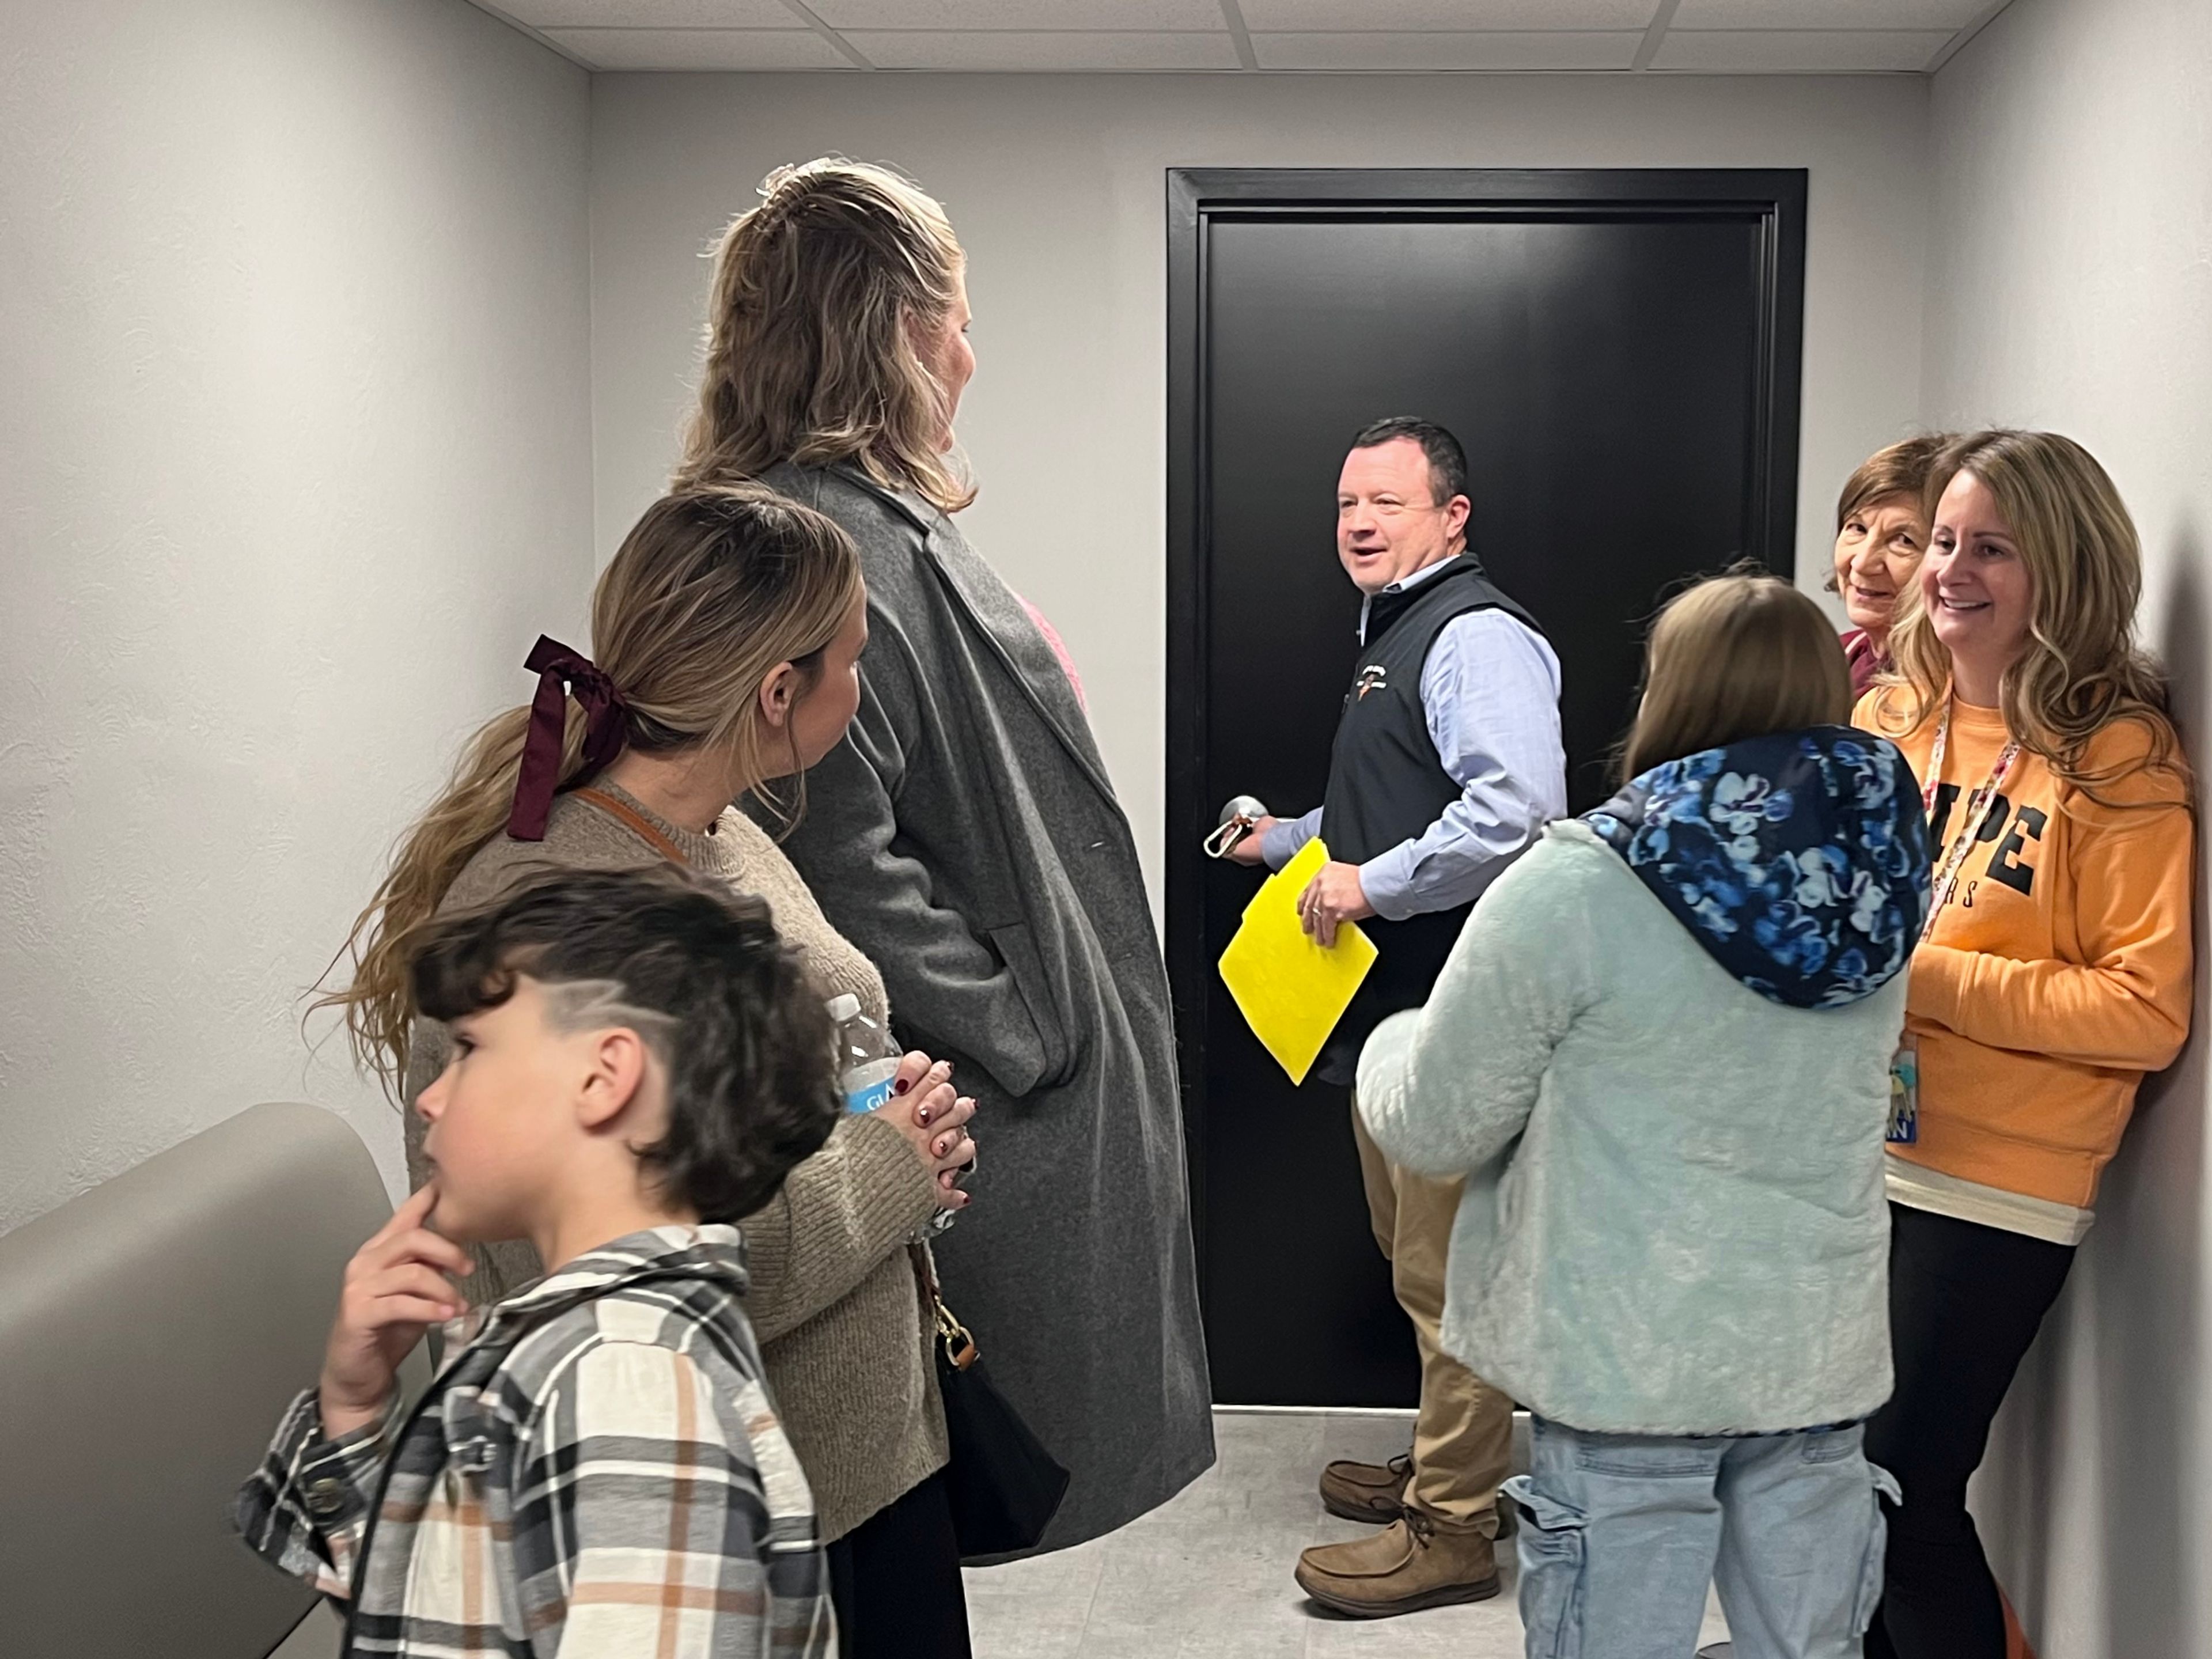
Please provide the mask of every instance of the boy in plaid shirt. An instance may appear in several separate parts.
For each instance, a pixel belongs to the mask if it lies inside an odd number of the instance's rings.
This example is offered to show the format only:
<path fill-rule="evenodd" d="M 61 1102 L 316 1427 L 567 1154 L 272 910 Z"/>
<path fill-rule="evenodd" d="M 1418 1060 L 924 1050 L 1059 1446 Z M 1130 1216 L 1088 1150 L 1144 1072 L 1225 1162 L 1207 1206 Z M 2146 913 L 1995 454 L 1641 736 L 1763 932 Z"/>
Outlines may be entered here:
<path fill-rule="evenodd" d="M 532 1657 L 833 1656 L 836 1646 L 811 1493 L 763 1387 L 761 1361 L 742 1306 L 746 1272 L 735 1218 L 752 1212 L 828 1135 L 840 1112 L 828 1013 L 770 926 L 765 905 L 666 870 L 560 873 L 479 912 L 432 922 L 412 957 L 418 1012 L 452 1026 L 453 1060 L 420 1099 L 434 1175 L 349 1263 L 318 1387 L 296 1400 L 236 1509 L 244 1540 L 280 1568 L 346 1605 L 346 1655 Z M 471 1266 L 463 1243 L 530 1237 L 550 1272 L 503 1302 L 467 1312 L 452 1281 Z M 425 1398 L 410 1407 L 399 1399 L 396 1369 L 430 1326 L 446 1321 L 446 1363 Z"/>

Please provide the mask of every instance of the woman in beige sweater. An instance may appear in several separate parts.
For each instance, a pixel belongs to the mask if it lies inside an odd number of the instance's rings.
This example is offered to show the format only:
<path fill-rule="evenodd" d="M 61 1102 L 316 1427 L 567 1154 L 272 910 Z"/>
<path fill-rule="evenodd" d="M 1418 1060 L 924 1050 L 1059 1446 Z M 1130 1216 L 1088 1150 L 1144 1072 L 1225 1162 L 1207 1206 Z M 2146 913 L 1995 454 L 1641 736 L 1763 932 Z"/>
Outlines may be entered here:
<path fill-rule="evenodd" d="M 499 716 L 477 734 L 445 792 L 404 838 L 389 874 L 355 927 L 353 982 L 329 1000 L 343 1008 L 357 1053 L 411 1100 L 446 1063 L 443 1029 L 413 1019 L 402 972 L 407 934 L 444 909 L 486 902 L 527 874 L 549 868 L 624 868 L 673 860 L 764 898 L 823 998 L 848 993 L 887 1029 L 887 1002 L 878 970 L 833 929 L 774 840 L 731 805 L 749 793 L 795 814 L 806 769 L 842 738 L 858 703 L 857 659 L 866 638 L 865 592 L 851 541 L 828 519 L 756 488 L 687 490 L 649 507 L 599 580 L 592 609 L 596 663 L 543 639 L 526 665 L 542 676 L 536 703 Z M 947 1455 L 917 1240 L 935 1212 L 966 1205 L 955 1177 L 975 1152 L 965 1127 L 974 1103 L 953 1096 L 948 1066 L 911 1054 L 888 1106 L 845 1121 L 767 1206 L 743 1220 L 751 1282 L 746 1302 L 777 1404 L 816 1496 L 846 1654 L 967 1655 L 967 1622 L 942 1474 Z M 501 1298 L 540 1270 L 526 1244 L 485 1250 L 467 1288 L 478 1301 Z M 408 1114 L 410 1176 L 422 1180 L 420 1125 Z"/>

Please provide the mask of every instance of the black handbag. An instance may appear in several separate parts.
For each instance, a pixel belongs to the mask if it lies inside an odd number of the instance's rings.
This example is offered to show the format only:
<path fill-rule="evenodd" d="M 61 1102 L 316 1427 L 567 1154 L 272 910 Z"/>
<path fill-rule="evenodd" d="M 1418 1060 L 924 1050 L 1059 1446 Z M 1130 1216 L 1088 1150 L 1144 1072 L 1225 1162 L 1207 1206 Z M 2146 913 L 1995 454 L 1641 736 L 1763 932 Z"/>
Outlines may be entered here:
<path fill-rule="evenodd" d="M 945 1477 L 957 1543 L 963 1562 L 1000 1558 L 1035 1548 L 1062 1501 L 1071 1479 L 985 1372 L 974 1337 L 945 1306 L 927 1253 L 917 1247 L 914 1259 L 937 1331 L 933 1346 L 946 1422 L 950 1456 Z"/>

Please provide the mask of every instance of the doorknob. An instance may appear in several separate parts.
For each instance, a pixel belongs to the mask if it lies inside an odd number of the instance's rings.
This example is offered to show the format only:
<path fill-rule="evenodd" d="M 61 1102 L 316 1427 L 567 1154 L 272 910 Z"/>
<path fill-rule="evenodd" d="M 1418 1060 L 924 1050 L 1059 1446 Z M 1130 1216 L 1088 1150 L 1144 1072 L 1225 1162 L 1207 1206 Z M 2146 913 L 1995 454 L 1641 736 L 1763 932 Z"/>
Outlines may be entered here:
<path fill-rule="evenodd" d="M 1232 798 L 1222 810 L 1216 830 L 1208 836 L 1203 844 L 1207 857 L 1223 859 L 1252 830 L 1259 819 L 1268 815 L 1267 808 L 1255 796 L 1241 795 Z"/>

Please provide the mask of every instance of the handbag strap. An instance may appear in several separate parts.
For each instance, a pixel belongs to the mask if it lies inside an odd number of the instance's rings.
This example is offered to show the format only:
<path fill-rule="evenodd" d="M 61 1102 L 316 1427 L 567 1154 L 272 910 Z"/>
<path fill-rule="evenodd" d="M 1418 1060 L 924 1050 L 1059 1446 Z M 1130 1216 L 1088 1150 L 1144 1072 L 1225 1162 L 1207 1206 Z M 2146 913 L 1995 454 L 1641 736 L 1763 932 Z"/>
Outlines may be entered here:
<path fill-rule="evenodd" d="M 625 824 L 670 861 L 682 867 L 689 867 L 690 861 L 681 849 L 645 816 L 618 799 L 592 787 L 580 787 L 570 792 L 574 798 L 588 804 Z"/>
<path fill-rule="evenodd" d="M 943 1341 L 945 1358 L 956 1370 L 965 1371 L 979 1358 L 980 1351 L 972 1335 L 944 1304 L 935 1273 L 933 1258 L 925 1245 L 918 1242 L 908 1244 L 909 1257 L 927 1312 L 933 1322 L 938 1338 Z"/>

